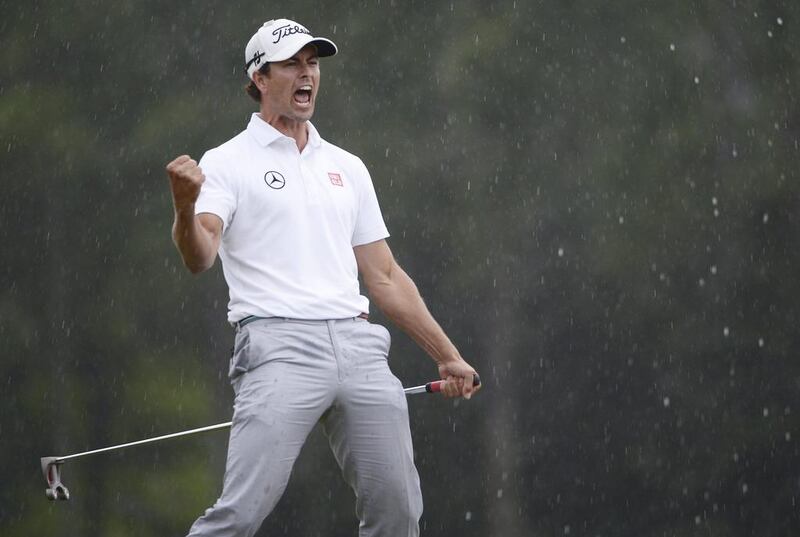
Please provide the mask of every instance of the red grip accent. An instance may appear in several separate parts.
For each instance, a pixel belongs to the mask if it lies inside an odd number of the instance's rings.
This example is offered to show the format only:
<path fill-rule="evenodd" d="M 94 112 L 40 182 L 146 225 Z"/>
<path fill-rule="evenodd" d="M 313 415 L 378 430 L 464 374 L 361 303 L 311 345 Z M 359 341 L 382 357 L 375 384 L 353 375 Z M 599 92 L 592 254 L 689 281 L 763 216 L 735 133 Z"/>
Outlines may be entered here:
<path fill-rule="evenodd" d="M 444 380 L 435 381 L 431 382 L 426 385 L 426 391 L 429 393 L 435 393 L 440 392 L 445 382 Z"/>

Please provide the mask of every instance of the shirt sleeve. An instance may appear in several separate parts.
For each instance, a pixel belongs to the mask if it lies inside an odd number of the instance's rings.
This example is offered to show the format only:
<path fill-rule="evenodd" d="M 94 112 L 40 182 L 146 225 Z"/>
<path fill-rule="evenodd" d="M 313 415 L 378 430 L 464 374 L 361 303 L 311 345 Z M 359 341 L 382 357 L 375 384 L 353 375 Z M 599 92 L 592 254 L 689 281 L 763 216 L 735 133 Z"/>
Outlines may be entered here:
<path fill-rule="evenodd" d="M 358 212 L 351 242 L 352 246 L 367 244 L 388 237 L 389 233 L 385 224 L 370 175 L 365 165 L 358 159 L 359 187 Z"/>
<path fill-rule="evenodd" d="M 232 221 L 236 208 L 236 201 L 235 186 L 229 163 L 226 165 L 218 152 L 212 150 L 205 153 L 198 164 L 205 177 L 199 196 L 195 204 L 195 214 L 210 213 L 219 216 L 223 223 L 223 233 Z"/>

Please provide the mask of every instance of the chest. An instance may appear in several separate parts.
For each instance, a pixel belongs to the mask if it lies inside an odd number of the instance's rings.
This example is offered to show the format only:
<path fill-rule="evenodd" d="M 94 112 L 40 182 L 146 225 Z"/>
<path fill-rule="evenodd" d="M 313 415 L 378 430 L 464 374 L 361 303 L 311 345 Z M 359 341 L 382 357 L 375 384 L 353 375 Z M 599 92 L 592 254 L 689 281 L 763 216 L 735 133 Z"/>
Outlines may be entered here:
<path fill-rule="evenodd" d="M 302 221 L 305 225 L 316 222 L 351 229 L 355 222 L 358 204 L 357 179 L 334 159 L 323 154 L 310 156 L 300 155 L 278 158 L 274 155 L 268 154 L 254 157 L 241 172 L 243 175 L 237 202 L 237 213 L 250 222 L 260 222 L 275 225 L 295 225 Z"/>

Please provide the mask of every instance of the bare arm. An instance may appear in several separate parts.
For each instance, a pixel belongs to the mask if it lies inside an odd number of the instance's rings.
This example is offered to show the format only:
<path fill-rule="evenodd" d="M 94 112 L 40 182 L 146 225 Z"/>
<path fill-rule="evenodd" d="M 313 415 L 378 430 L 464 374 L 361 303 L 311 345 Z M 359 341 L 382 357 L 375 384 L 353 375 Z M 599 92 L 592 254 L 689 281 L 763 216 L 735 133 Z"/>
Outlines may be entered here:
<path fill-rule="evenodd" d="M 182 257 L 184 263 L 192 273 L 198 273 L 206 270 L 212 266 L 216 257 L 220 242 L 222 227 L 222 222 L 218 216 L 206 213 L 195 215 L 195 204 L 205 178 L 196 162 L 187 155 L 182 155 L 168 164 L 166 168 L 170 180 L 174 209 L 174 222 L 172 230 L 173 240 Z"/>
<path fill-rule="evenodd" d="M 375 242 L 355 247 L 354 250 L 359 270 L 372 300 L 385 315 L 423 348 L 434 360 L 437 364 L 441 378 L 447 380 L 444 391 L 450 397 L 460 395 L 469 398 L 480 387 L 473 387 L 473 380 L 476 372 L 461 356 L 458 350 L 429 312 L 413 281 L 396 262 L 385 240 Z"/>

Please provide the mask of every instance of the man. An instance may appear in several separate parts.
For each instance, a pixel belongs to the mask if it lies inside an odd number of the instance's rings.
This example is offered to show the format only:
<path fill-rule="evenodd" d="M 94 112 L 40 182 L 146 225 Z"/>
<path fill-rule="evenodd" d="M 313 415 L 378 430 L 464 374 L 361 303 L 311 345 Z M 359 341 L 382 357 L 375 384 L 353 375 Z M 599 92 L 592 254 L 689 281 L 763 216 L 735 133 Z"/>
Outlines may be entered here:
<path fill-rule="evenodd" d="M 248 42 L 245 54 L 249 94 L 259 102 L 259 113 L 253 114 L 245 131 L 204 155 L 199 164 L 184 154 L 167 165 L 175 212 L 173 239 L 186 265 L 194 274 L 210 268 L 219 252 L 230 293 L 228 320 L 237 328 L 229 372 L 236 397 L 223 490 L 218 502 L 192 525 L 190 536 L 251 536 L 274 507 L 284 490 L 293 464 L 310 430 L 320 421 L 347 482 L 355 491 L 361 536 L 416 536 L 422 508 L 419 480 L 414 464 L 406 403 L 401 384 L 388 369 L 389 333 L 385 328 L 367 321 L 368 301 L 359 291 L 359 272 L 373 302 L 436 361 L 446 396 L 471 398 L 475 373 L 429 313 L 412 281 L 395 261 L 385 239 L 388 235 L 368 171 L 358 158 L 321 139 L 311 122 L 320 83 L 319 58 L 338 53 L 333 41 L 312 37 L 306 28 L 288 19 L 267 21 Z"/>

